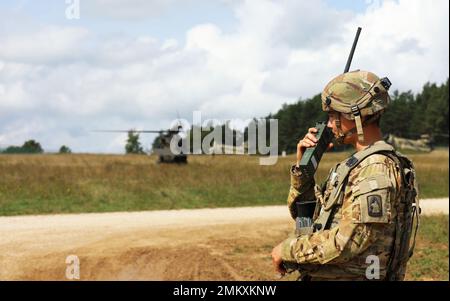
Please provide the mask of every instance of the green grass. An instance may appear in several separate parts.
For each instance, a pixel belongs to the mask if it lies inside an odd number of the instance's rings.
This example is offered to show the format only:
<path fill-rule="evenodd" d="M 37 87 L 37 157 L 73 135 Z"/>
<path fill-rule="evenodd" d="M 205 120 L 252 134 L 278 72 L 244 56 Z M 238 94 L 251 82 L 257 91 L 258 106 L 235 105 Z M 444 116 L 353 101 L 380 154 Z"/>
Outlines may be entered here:
<path fill-rule="evenodd" d="M 419 185 L 419 189 L 421 198 L 448 197 L 449 193 L 449 154 L 448 149 L 444 150 L 436 150 L 427 154 L 412 154 L 407 156 L 414 162 Z"/>
<path fill-rule="evenodd" d="M 448 236 L 449 224 L 449 215 L 438 215 L 432 216 L 422 217 L 420 230 L 419 230 L 417 242 L 414 254 L 408 264 L 406 279 L 411 280 L 449 280 L 449 240 Z"/>
<path fill-rule="evenodd" d="M 189 208 L 220 207 L 285 204 L 289 187 L 289 170 L 291 163 L 295 160 L 294 156 L 280 158 L 275 166 L 260 166 L 256 156 L 189 156 L 187 165 L 156 164 L 156 157 L 143 156 L 99 155 L 0 155 L 0 215 L 40 214 L 55 213 L 125 211 Z M 409 155 L 416 165 L 421 198 L 447 197 L 449 177 L 448 150 L 436 150 L 431 153 Z M 334 163 L 344 160 L 349 153 L 326 153 L 320 164 L 317 176 L 322 181 Z"/>

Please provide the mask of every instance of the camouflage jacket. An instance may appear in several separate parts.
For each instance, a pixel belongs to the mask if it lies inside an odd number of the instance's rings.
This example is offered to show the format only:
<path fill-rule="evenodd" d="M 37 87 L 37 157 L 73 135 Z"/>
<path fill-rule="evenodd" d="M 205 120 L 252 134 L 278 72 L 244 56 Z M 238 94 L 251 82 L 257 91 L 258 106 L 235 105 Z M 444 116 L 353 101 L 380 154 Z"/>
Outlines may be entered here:
<path fill-rule="evenodd" d="M 366 270 L 372 262 L 368 256 L 375 255 L 379 259 L 380 279 L 384 278 L 389 257 L 395 236 L 395 203 L 400 201 L 401 175 L 395 162 L 387 156 L 380 154 L 372 154 L 357 165 L 349 174 L 347 184 L 344 188 L 344 195 L 342 203 L 335 208 L 331 217 L 332 222 L 330 228 L 315 232 L 308 235 L 294 235 L 285 240 L 282 244 L 282 258 L 284 262 L 297 264 L 298 269 L 301 273 L 310 275 L 313 280 L 323 280 L 327 279 L 340 280 L 366 280 Z M 291 170 L 291 185 L 288 200 L 288 204 L 292 217 L 297 217 L 293 205 L 297 200 L 311 200 L 316 198 L 314 191 L 314 180 L 305 181 L 301 174 L 294 165 Z M 372 206 L 369 201 L 374 195 L 381 201 Z"/>

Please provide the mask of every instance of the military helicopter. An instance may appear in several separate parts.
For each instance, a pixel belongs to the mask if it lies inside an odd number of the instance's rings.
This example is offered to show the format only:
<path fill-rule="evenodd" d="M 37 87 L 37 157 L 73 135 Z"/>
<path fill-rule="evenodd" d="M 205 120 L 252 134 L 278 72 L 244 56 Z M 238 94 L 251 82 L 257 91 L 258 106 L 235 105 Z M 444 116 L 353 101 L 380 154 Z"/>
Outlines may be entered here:
<path fill-rule="evenodd" d="M 154 145 L 157 146 L 153 148 L 154 153 L 158 155 L 159 159 L 158 163 L 187 163 L 187 155 L 183 153 L 177 154 L 173 154 L 170 148 L 170 143 L 174 136 L 178 134 L 182 131 L 182 127 L 183 126 L 179 125 L 176 130 L 166 130 L 156 131 L 160 134 L 156 139 Z M 181 140 L 179 140 L 177 145 L 181 147 Z M 154 131 L 142 131 L 143 133 L 150 132 L 156 132 Z"/>
<path fill-rule="evenodd" d="M 160 130 L 99 130 L 93 132 L 103 132 L 126 133 L 130 132 L 137 133 L 156 133 L 160 135 L 155 139 L 153 151 L 159 157 L 158 163 L 178 163 L 187 164 L 187 155 L 183 153 L 177 154 L 172 153 L 170 147 L 170 143 L 174 136 L 179 134 L 182 130 L 182 126 L 180 122 L 178 122 L 178 126 L 174 129 Z M 182 142 L 181 139 L 177 142 L 180 147 Z"/>

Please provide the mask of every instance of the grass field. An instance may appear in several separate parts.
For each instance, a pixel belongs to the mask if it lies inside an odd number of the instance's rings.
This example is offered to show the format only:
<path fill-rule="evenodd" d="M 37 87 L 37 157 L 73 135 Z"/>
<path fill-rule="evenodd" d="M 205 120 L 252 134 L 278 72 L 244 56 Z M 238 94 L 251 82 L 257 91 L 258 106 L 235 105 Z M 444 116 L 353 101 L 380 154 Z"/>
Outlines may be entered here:
<path fill-rule="evenodd" d="M 240 156 L 188 156 L 188 165 L 178 165 L 156 164 L 156 157 L 141 155 L 73 155 L 0 155 L 0 215 L 40 214 L 49 213 L 129 211 L 186 208 L 247 206 L 250 205 L 272 205 L 285 203 L 289 186 L 289 168 L 295 156 L 280 158 L 275 166 L 259 166 L 258 157 Z M 448 196 L 449 172 L 449 153 L 447 148 L 424 154 L 410 154 L 409 157 L 416 163 L 421 198 L 443 197 Z M 322 181 L 330 168 L 337 162 L 347 157 L 349 153 L 327 153 L 321 161 L 317 176 Z"/>
<path fill-rule="evenodd" d="M 419 229 L 417 242 L 414 254 L 408 264 L 407 275 L 406 279 L 411 280 L 449 280 L 449 215 L 438 215 L 436 216 L 426 216 L 421 218 L 421 225 Z"/>

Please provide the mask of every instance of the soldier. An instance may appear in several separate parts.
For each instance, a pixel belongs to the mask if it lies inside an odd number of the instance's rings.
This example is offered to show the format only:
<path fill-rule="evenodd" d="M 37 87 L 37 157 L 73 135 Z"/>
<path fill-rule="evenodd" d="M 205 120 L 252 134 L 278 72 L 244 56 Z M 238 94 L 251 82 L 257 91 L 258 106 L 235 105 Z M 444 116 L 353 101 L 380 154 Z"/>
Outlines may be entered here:
<path fill-rule="evenodd" d="M 414 224 L 417 233 L 418 221 L 418 213 L 415 209 L 418 201 L 414 167 L 411 161 L 394 150 L 392 146 L 383 141 L 379 124 L 381 115 L 390 101 L 388 90 L 391 83 L 387 78 L 381 79 L 372 73 L 358 70 L 340 75 L 332 80 L 325 88 L 322 94 L 322 109 L 328 112 L 328 125 L 335 137 L 330 147 L 337 144 L 345 144 L 352 145 L 356 151 L 351 157 L 341 162 L 331 169 L 326 181 L 320 186 L 312 179 L 302 176 L 298 165 L 306 149 L 316 145 L 315 128 L 311 128 L 297 146 L 297 163 L 291 167 L 291 184 L 288 200 L 288 205 L 292 218 L 297 218 L 297 202 L 316 201 L 313 226 L 288 238 L 273 249 L 272 256 L 274 267 L 281 275 L 296 270 L 300 272 L 300 280 L 365 280 L 369 279 L 392 280 L 403 280 L 407 262 L 411 255 L 415 242 L 410 246 L 410 239 Z"/>

